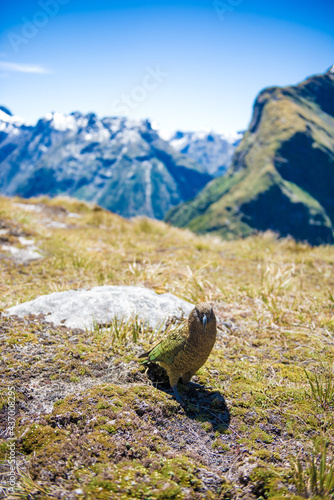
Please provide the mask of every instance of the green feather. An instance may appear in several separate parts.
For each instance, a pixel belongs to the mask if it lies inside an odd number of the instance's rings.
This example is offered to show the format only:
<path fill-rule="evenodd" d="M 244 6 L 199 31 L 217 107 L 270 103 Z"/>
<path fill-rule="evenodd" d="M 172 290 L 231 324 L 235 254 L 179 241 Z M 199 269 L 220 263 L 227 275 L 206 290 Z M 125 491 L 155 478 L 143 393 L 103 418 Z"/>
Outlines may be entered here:
<path fill-rule="evenodd" d="M 144 364 L 150 362 L 157 362 L 161 361 L 167 364 L 172 364 L 175 358 L 183 349 L 186 343 L 187 332 L 185 328 L 180 329 L 182 330 L 172 331 L 168 335 L 149 351 L 138 357 L 140 358 L 144 357 L 148 359 L 141 362 Z"/>

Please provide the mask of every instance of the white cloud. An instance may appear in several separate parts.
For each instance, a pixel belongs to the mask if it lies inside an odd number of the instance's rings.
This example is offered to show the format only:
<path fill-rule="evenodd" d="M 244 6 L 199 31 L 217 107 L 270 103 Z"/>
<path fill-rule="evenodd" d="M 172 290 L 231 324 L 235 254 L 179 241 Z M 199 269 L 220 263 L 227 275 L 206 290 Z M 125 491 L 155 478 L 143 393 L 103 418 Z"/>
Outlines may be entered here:
<path fill-rule="evenodd" d="M 49 71 L 45 68 L 39 65 L 29 64 L 23 64 L 1 61 L 0 62 L 0 69 L 13 72 L 29 73 L 44 74 L 49 73 Z"/>

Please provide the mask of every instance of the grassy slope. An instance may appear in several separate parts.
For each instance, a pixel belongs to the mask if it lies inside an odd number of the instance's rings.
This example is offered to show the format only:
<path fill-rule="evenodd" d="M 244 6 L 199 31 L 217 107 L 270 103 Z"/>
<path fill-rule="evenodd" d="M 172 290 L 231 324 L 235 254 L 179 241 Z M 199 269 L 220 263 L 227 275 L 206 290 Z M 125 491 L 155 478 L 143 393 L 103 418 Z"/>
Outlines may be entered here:
<path fill-rule="evenodd" d="M 46 259 L 20 266 L 3 253 L 1 260 L 0 310 L 45 293 L 105 284 L 145 285 L 161 293 L 170 292 L 194 302 L 205 300 L 213 301 L 219 324 L 219 336 L 212 355 L 198 374 L 198 381 L 205 387 L 184 392 L 187 407 L 183 410 L 168 393 L 168 386 L 159 372 L 145 373 L 136 360 L 138 353 L 149 346 L 155 335 L 136 323 L 98 328 L 93 332 L 70 331 L 66 328 L 53 328 L 41 319 L 17 320 L 0 316 L 0 386 L 2 390 L 1 429 L 6 429 L 7 409 L 6 387 L 15 386 L 17 406 L 16 427 L 19 489 L 15 498 L 159 499 L 244 498 L 299 498 L 316 495 L 316 488 L 309 485 L 311 473 L 307 468 L 313 452 L 317 458 L 327 442 L 329 464 L 333 448 L 333 392 L 321 399 L 322 391 L 312 393 L 305 371 L 324 388 L 333 382 L 334 344 L 334 258 L 332 248 L 324 246 L 313 248 L 288 239 L 277 241 L 270 233 L 233 242 L 223 241 L 216 237 L 200 236 L 143 218 L 129 221 L 92 206 L 69 199 L 31 200 L 43 210 L 38 215 L 14 205 L 15 200 L 0 198 L 0 222 L 9 232 L 1 237 L 2 242 L 19 246 L 18 235 L 34 238 Z M 54 229 L 46 226 L 47 219 L 65 222 L 66 228 Z M 8 451 L 6 439 L 1 438 L 0 455 L 3 461 Z M 297 475 L 292 462 L 300 457 L 301 470 Z M 77 212 L 81 218 L 70 217 L 69 212 Z M 162 379 L 156 389 L 151 383 Z M 328 492 L 319 498 L 331 498 Z M 44 412 L 54 405 L 52 413 Z"/>
<path fill-rule="evenodd" d="M 300 240 L 307 240 L 314 244 L 324 241 L 333 242 L 334 211 L 331 200 L 332 187 L 327 184 L 334 174 L 327 172 L 322 175 L 322 168 L 318 162 L 327 160 L 333 164 L 334 119 L 316 103 L 305 97 L 303 84 L 299 87 L 267 89 L 260 94 L 256 102 L 252 122 L 235 155 L 232 171 L 226 177 L 212 181 L 195 199 L 174 209 L 167 214 L 167 220 L 178 227 L 187 227 L 199 233 L 216 232 L 228 239 L 253 234 L 255 230 L 273 229 L 283 236 L 290 234 Z M 310 154 L 309 149 L 301 149 L 291 161 L 295 139 L 305 135 L 309 138 L 311 150 L 318 148 L 320 155 L 311 159 L 311 165 L 307 164 Z M 293 164 L 286 163 L 286 155 L 282 160 L 283 146 L 292 143 L 287 156 Z M 289 182 L 291 174 L 286 165 L 292 170 L 298 170 L 298 177 Z M 311 171 L 309 183 L 303 181 Z M 318 192 L 313 192 L 316 184 L 320 186 Z M 327 192 L 327 199 L 322 195 Z"/>

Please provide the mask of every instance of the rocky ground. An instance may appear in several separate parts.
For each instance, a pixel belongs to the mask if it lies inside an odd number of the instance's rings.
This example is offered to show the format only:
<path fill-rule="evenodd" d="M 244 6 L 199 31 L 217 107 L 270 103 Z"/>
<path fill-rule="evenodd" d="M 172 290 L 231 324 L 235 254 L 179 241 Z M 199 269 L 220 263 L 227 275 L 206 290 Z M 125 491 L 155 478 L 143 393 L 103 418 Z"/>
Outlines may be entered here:
<path fill-rule="evenodd" d="M 1 406 L 0 419 L 1 496 L 5 498 L 46 499 L 198 499 L 333 498 L 333 386 L 334 339 L 333 254 L 331 247 L 312 248 L 289 240 L 277 241 L 271 234 L 233 243 L 200 237 L 145 219 L 127 221 L 92 206 L 69 200 L 32 200 L 25 208 L 22 200 L 0 199 L 1 234 L 0 369 Z M 6 315 L 6 308 L 47 293 L 106 284 L 141 285 L 161 293 L 170 292 L 193 303 L 203 300 L 212 300 L 218 321 L 218 339 L 212 355 L 194 379 L 201 387 L 179 388 L 186 403 L 183 408 L 173 399 L 164 371 L 153 365 L 147 369 L 138 362 L 138 355 L 155 342 L 158 334 L 137 320 L 98 325 L 91 331 L 51 325 L 42 315 L 22 318 Z M 10 397 L 8 388 L 13 388 L 15 403 L 15 491 L 10 490 L 8 479 Z M 32 244 L 39 258 L 24 260 L 7 247 L 25 249 Z"/>

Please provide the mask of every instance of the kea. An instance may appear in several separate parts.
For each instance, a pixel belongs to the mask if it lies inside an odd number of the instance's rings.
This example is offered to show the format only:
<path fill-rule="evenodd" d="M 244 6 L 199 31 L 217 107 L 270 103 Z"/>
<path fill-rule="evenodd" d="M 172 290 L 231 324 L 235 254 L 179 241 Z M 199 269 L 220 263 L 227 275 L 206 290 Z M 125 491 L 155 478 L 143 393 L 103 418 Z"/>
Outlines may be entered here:
<path fill-rule="evenodd" d="M 164 339 L 163 339 L 149 351 L 143 354 L 138 358 L 147 358 L 141 363 L 155 362 L 159 363 L 167 372 L 176 400 L 182 404 L 184 404 L 177 390 L 177 384 L 181 376 L 183 384 L 188 384 L 192 377 L 207 360 L 213 348 L 216 338 L 216 318 L 212 306 L 208 303 L 200 303 L 193 309 L 188 318 L 187 322 L 177 329 L 169 332 Z"/>

